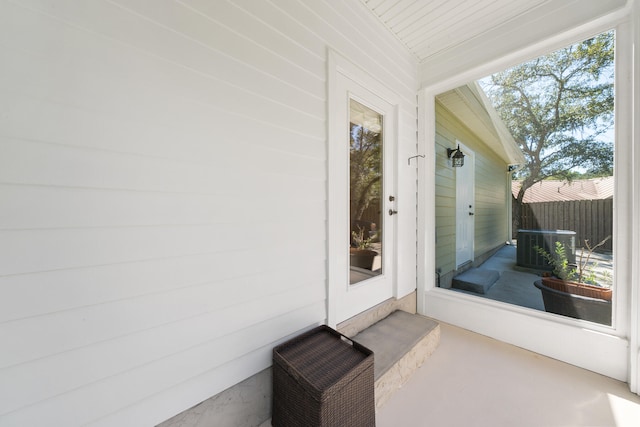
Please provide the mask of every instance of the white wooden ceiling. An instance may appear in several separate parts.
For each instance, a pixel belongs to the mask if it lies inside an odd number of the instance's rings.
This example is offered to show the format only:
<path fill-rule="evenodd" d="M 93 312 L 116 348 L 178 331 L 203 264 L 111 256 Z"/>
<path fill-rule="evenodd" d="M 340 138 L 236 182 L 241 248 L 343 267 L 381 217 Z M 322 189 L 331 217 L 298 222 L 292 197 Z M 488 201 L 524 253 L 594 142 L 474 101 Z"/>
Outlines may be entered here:
<path fill-rule="evenodd" d="M 455 47 L 480 36 L 498 26 L 517 19 L 548 2 L 550 0 L 361 0 L 396 37 L 421 61 L 441 52 Z"/>

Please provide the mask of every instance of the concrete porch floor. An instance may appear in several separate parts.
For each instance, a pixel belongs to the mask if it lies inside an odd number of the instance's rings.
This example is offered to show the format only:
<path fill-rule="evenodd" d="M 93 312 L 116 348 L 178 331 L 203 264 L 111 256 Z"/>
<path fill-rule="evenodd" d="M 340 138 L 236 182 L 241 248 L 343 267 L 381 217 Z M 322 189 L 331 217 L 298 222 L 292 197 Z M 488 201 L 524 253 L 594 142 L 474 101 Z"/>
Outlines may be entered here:
<path fill-rule="evenodd" d="M 441 324 L 441 339 L 439 348 L 389 400 L 377 413 L 377 427 L 461 426 L 490 427 L 534 426 L 538 427 L 565 426 L 640 426 L 640 397 L 630 392 L 627 384 L 505 343 L 446 324 Z"/>

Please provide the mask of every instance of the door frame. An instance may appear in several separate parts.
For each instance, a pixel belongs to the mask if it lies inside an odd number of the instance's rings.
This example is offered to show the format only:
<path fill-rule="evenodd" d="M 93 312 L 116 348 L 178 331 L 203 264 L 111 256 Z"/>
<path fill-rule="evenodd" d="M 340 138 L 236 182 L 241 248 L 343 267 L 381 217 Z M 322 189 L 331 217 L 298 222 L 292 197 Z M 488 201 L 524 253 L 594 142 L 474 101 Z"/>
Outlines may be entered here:
<path fill-rule="evenodd" d="M 610 29 L 616 29 L 616 150 L 616 191 L 614 196 L 615 276 L 616 293 L 614 297 L 613 323 L 611 327 L 541 312 L 436 287 L 435 236 L 435 175 L 431 168 L 419 168 L 418 178 L 418 313 L 428 316 L 622 381 L 628 381 L 632 391 L 640 392 L 640 326 L 634 325 L 640 317 L 640 286 L 630 279 L 639 277 L 637 263 L 628 263 L 623 260 L 640 259 L 640 250 L 630 250 L 636 244 L 629 233 L 620 230 L 633 230 L 638 234 L 638 222 L 633 215 L 633 206 L 640 206 L 640 197 L 633 193 L 633 186 L 621 184 L 630 182 L 639 175 L 632 173 L 639 160 L 640 150 L 633 150 L 633 89 L 630 83 L 633 79 L 632 27 L 628 20 L 613 14 L 607 18 L 568 31 L 560 36 L 465 70 L 419 91 L 419 151 L 426 154 L 425 165 L 435 165 L 435 109 L 436 95 L 546 53 Z M 627 153 L 636 153 L 634 158 Z M 637 21 L 640 28 L 640 17 Z"/>
<path fill-rule="evenodd" d="M 348 183 L 349 174 L 348 170 L 349 164 L 342 159 L 345 149 L 337 144 L 345 138 L 341 131 L 348 116 L 344 117 L 333 108 L 340 103 L 348 104 L 349 98 L 360 102 L 367 101 L 360 96 L 352 96 L 340 88 L 339 80 L 345 77 L 392 106 L 392 110 L 388 117 L 395 123 L 389 143 L 393 144 L 388 151 L 390 158 L 385 160 L 385 169 L 390 165 L 391 171 L 385 170 L 385 174 L 390 174 L 393 187 L 385 190 L 383 205 L 385 211 L 391 207 L 386 199 L 388 195 L 396 193 L 397 178 L 398 114 L 398 96 L 373 76 L 343 56 L 329 48 L 327 52 L 328 75 L 327 118 L 327 232 L 327 324 L 332 327 L 336 327 L 337 323 L 347 319 L 338 310 L 339 300 L 344 291 L 337 287 L 344 286 L 356 289 L 365 287 L 369 281 L 376 281 L 377 277 L 355 285 L 349 285 L 348 240 L 348 232 L 344 234 L 345 224 L 349 223 L 348 212 L 349 190 L 345 186 L 345 175 Z M 397 265 L 397 214 L 386 220 L 391 223 L 382 229 L 392 226 L 394 237 L 386 244 L 388 255 L 388 265 L 385 279 L 391 281 L 389 292 L 375 297 L 382 300 L 397 296 L 396 263 Z M 354 307 L 348 318 L 368 309 L 360 306 Z"/>

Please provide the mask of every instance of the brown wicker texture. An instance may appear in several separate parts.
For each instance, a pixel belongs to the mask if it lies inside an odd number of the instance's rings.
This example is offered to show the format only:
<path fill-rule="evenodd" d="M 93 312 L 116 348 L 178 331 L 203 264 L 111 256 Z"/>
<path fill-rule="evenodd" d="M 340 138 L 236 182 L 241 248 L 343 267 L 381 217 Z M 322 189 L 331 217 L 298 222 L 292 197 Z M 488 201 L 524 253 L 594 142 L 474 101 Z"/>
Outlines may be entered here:
<path fill-rule="evenodd" d="M 339 333 L 331 328 L 323 325 L 288 341 L 273 349 L 273 392 L 272 427 L 368 427 L 375 426 L 375 412 L 373 352 Z"/>

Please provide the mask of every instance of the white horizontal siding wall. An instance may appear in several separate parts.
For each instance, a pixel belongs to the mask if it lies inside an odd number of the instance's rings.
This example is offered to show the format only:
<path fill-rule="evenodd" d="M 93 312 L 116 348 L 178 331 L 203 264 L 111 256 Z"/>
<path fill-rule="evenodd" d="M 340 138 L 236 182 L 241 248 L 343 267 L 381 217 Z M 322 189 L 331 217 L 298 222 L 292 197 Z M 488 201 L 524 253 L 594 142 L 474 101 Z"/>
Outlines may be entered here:
<path fill-rule="evenodd" d="M 415 101 L 417 65 L 395 40 L 373 24 L 358 1 L 122 1 L 20 1 L 0 3 L 0 301 L 0 426 L 147 425 L 158 423 L 269 366 L 272 347 L 286 337 L 326 320 L 326 51 L 328 46 L 344 54 L 402 96 L 399 152 L 412 154 L 415 149 Z M 410 257 L 400 262 L 411 266 L 401 285 L 406 293 L 415 288 L 415 213 L 409 226 L 402 225 L 401 250 Z M 415 170 L 400 169 L 399 181 L 405 193 L 414 197 L 405 201 L 415 212 Z"/>

